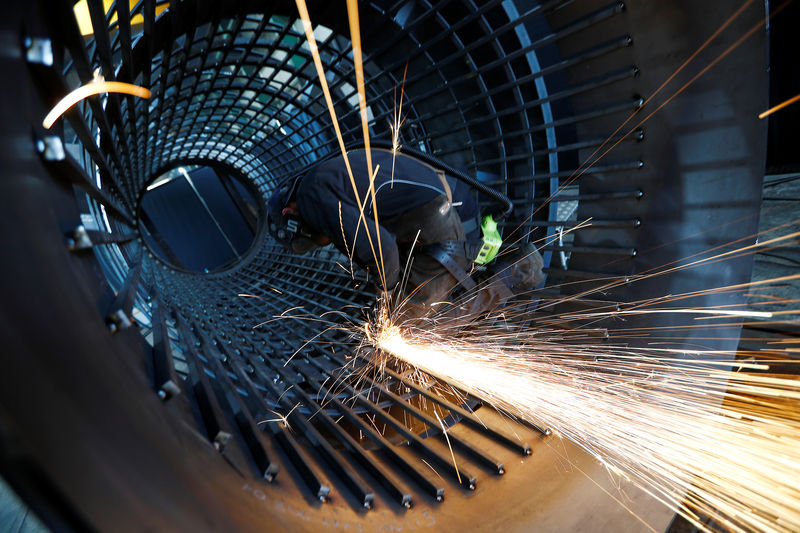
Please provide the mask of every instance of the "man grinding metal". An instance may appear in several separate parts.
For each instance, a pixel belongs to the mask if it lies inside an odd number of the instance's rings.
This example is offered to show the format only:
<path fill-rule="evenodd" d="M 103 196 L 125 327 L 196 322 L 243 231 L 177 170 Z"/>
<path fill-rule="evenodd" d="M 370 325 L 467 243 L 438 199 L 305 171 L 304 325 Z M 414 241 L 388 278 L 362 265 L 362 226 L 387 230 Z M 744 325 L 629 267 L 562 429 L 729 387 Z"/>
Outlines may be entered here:
<path fill-rule="evenodd" d="M 365 149 L 351 150 L 347 155 L 355 184 L 364 209 L 364 218 L 360 213 L 344 158 L 340 156 L 325 160 L 273 193 L 269 201 L 268 220 L 270 232 L 277 241 L 295 253 L 302 254 L 330 243 L 377 279 L 379 268 L 383 269 L 386 289 L 400 305 L 399 313 L 403 320 L 416 319 L 435 314 L 437 322 L 464 322 L 503 305 L 513 294 L 532 289 L 543 281 L 542 258 L 532 245 L 522 247 L 505 260 L 492 262 L 490 274 L 478 285 L 470 273 L 493 261 L 501 242 L 490 216 L 483 219 L 484 240 L 480 239 L 477 204 L 473 198 L 468 185 L 451 177 L 419 157 L 373 148 L 371 152 L 373 168 L 379 167 L 373 184 L 379 220 L 376 226 L 369 187 L 370 182 Z M 465 291 L 455 303 L 447 302 L 460 285 Z M 379 237 L 382 256 L 377 258 Z M 486 238 L 489 232 L 496 238 Z M 402 272 L 408 262 L 408 272 Z"/>

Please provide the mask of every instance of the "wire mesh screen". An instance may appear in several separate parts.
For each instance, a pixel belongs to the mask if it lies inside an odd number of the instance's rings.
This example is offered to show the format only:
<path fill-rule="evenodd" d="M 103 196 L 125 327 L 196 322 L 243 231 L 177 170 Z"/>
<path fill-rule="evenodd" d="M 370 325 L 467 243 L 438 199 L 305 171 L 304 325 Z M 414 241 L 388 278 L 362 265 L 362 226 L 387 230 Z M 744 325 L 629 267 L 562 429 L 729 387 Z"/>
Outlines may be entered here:
<path fill-rule="evenodd" d="M 251 252 L 218 273 L 197 274 L 163 263 L 137 238 L 139 205 L 147 185 L 167 170 L 180 165 L 227 165 L 255 186 L 264 202 L 278 185 L 340 148 L 302 24 L 293 3 L 285 2 L 116 2 L 109 10 L 100 0 L 73 5 L 62 1 L 47 12 L 53 67 L 43 62 L 37 67 L 56 93 L 102 77 L 150 88 L 150 99 L 112 93 L 80 102 L 43 142 L 62 144 L 66 152 L 55 164 L 69 168 L 82 187 L 77 204 L 87 213 L 84 230 L 113 242 L 93 248 L 116 295 L 108 321 L 113 331 L 137 322 L 154 351 L 146 367 L 160 398 L 187 397 L 197 426 L 220 451 L 232 439 L 270 480 L 279 464 L 268 456 L 257 420 L 296 409 L 303 417 L 296 435 L 284 427 L 269 430 L 313 494 L 324 500 L 330 490 L 297 446 L 316 449 L 340 482 L 368 508 L 373 498 L 369 484 L 355 478 L 340 450 L 350 450 L 403 505 L 409 501 L 382 464 L 353 448 L 371 444 L 395 456 L 383 434 L 372 435 L 378 417 L 422 456 L 448 471 L 454 466 L 415 435 L 421 427 L 433 431 L 436 422 L 405 400 L 427 395 L 398 374 L 386 385 L 367 380 L 341 386 L 314 421 L 306 420 L 320 409 L 318 395 L 353 353 L 349 332 L 324 327 L 327 322 L 358 322 L 374 295 L 362 273 L 350 271 L 348 259 L 330 248 L 305 257 L 288 254 L 259 226 Z M 360 3 L 367 114 L 371 138 L 422 151 L 466 172 L 511 198 L 516 209 L 503 223 L 505 233 L 516 242 L 535 241 L 543 250 L 552 278 L 568 275 L 572 253 L 634 256 L 631 246 L 592 248 L 558 236 L 574 227 L 578 201 L 636 198 L 641 193 L 632 187 L 582 197 L 574 181 L 580 151 L 595 148 L 610 132 L 599 120 L 635 110 L 642 100 L 627 86 L 639 72 L 619 55 L 633 44 L 630 37 L 611 22 L 625 10 L 621 1 L 562 10 L 570 1 L 524 2 L 460 0 L 440 2 L 380 1 Z M 337 2 L 312 2 L 313 29 L 344 143 L 363 142 L 347 13 Z M 473 440 L 460 443 L 473 464 L 496 474 L 504 471 L 503 463 L 483 452 Z M 394 468 L 409 469 L 421 490 L 440 500 L 443 488 L 396 456 Z M 530 450 L 502 432 L 483 427 L 483 434 L 525 455 Z M 576 110 L 576 96 L 620 86 L 613 94 Z M 600 171 L 632 171 L 642 166 L 639 160 L 603 164 Z M 447 422 L 474 419 L 462 407 L 444 399 L 452 415 Z M 580 45 L 568 57 L 558 53 L 558 42 L 576 38 Z M 597 227 L 637 226 L 632 219 L 597 222 Z M 393 408 L 422 425 L 397 426 Z M 458 484 L 474 489 L 476 476 L 462 475 L 455 471 Z M 568 82 L 567 71 L 591 70 L 579 83 Z M 379 398 L 359 395 L 359 387 L 380 388 Z M 346 432 L 358 431 L 358 444 Z"/>

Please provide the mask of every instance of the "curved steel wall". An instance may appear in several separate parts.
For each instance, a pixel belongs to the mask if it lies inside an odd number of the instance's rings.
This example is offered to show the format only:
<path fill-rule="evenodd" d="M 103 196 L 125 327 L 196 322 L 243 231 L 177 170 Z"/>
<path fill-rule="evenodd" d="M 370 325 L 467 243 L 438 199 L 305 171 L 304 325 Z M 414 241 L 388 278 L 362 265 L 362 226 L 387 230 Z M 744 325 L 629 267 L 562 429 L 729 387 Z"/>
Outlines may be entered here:
<path fill-rule="evenodd" d="M 348 416 L 348 405 L 330 404 L 309 422 L 321 384 L 352 353 L 347 335 L 306 320 L 282 320 L 252 327 L 293 307 L 315 316 L 332 311 L 357 320 L 370 292 L 336 264 L 343 258 L 327 249 L 311 257 L 286 256 L 261 229 L 252 253 L 226 271 L 209 275 L 183 273 L 158 261 L 141 244 L 134 215 L 142 190 L 160 169 L 180 163 L 215 160 L 237 167 L 266 197 L 278 182 L 338 148 L 293 2 L 175 2 L 156 18 L 156 1 L 144 0 L 128 11 L 123 2 L 106 15 L 99 0 L 87 2 L 96 32 L 92 40 L 81 37 L 69 2 L 13 7 L 3 23 L 3 70 L 13 82 L 3 100 L 3 213 L 5 286 L 0 420 L 3 473 L 47 520 L 81 529 L 316 529 L 325 525 L 369 529 L 461 529 L 476 525 L 513 530 L 631 526 L 628 512 L 586 488 L 579 474 L 551 476 L 556 454 L 533 428 L 516 427 L 534 449 L 533 457 L 489 431 L 454 428 L 465 441 L 458 455 L 462 473 L 451 472 L 446 445 L 431 437 L 407 447 L 350 440 L 329 423 Z M 765 102 L 764 39 L 759 32 L 645 124 L 629 123 L 631 135 L 574 181 L 575 171 L 606 138 L 620 139 L 615 129 L 732 13 L 731 6 L 695 6 L 692 2 L 497 1 L 361 2 L 361 25 L 372 136 L 389 140 L 395 103 L 407 64 L 401 143 L 433 154 L 508 194 L 517 207 L 504 228 L 530 240 L 547 240 L 548 287 L 537 295 L 542 303 L 613 279 L 634 282 L 572 305 L 603 306 L 750 279 L 747 259 L 656 280 L 637 281 L 637 274 L 755 232 L 763 158 L 763 130 L 753 119 Z M 361 136 L 345 6 L 326 1 L 309 5 L 346 143 Z M 86 100 L 51 131 L 42 131 L 39 120 L 56 100 L 91 77 L 96 67 L 110 78 L 142 84 L 154 92 L 150 101 L 116 95 Z M 764 14 L 753 4 L 645 112 L 664 100 L 741 36 Z M 353 408 L 374 417 L 409 403 L 386 395 L 374 406 L 360 399 Z M 255 422 L 298 405 L 292 428 Z M 592 216 L 592 226 L 556 241 L 560 231 Z M 483 408 L 481 413 L 504 433 L 505 422 Z M 703 305 L 731 303 L 719 296 L 700 296 Z M 592 470 L 591 460 L 570 449 L 576 463 Z M 637 326 L 681 325 L 650 320 Z M 420 461 L 438 463 L 439 477 Z M 669 518 L 651 509 L 654 524 Z M 652 509 L 641 495 L 635 505 Z M 555 309 L 539 304 L 542 316 Z M 567 186 L 551 203 L 544 200 Z"/>

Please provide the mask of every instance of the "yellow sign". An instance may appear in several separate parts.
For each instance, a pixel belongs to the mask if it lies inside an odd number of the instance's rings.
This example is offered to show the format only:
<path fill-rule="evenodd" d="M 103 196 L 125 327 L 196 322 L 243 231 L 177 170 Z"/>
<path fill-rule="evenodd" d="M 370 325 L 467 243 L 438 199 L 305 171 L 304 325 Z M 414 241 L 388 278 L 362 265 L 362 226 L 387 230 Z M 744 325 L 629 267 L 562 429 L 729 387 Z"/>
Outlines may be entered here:
<path fill-rule="evenodd" d="M 94 30 L 92 25 L 88 7 L 87 0 L 79 0 L 75 5 L 73 9 L 81 34 L 85 36 L 89 36 L 94 34 Z M 169 7 L 169 2 L 160 1 L 156 3 L 155 14 L 158 16 Z M 107 16 L 115 0 L 103 0 L 104 10 Z M 143 18 L 141 14 L 132 16 L 131 25 L 143 24 Z M 115 12 L 109 21 L 109 25 L 114 24 L 117 20 L 117 13 Z M 140 1 L 138 0 L 129 0 L 129 5 L 131 10 Z"/>

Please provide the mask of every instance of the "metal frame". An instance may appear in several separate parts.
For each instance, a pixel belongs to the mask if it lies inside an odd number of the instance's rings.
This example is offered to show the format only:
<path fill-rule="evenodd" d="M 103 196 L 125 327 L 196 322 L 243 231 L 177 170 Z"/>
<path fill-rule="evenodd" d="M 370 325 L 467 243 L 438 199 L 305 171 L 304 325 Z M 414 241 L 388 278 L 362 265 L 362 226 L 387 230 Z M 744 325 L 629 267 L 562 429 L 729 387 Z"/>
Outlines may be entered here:
<path fill-rule="evenodd" d="M 321 330 L 316 322 L 282 319 L 254 329 L 255 325 L 298 305 L 305 314 L 355 321 L 373 296 L 364 283 L 344 270 L 342 256 L 327 249 L 308 257 L 288 257 L 261 228 L 252 251 L 225 271 L 204 275 L 182 272 L 158 262 L 137 239 L 136 198 L 159 169 L 184 161 L 224 162 L 249 179 L 265 197 L 284 178 L 337 149 L 292 2 L 177 1 L 156 18 L 156 1 L 118 2 L 105 14 L 102 0 L 88 0 L 95 38 L 82 38 L 67 0 L 9 7 L 3 35 L 19 37 L 19 53 L 2 57 L 3 68 L 19 82 L 25 105 L 6 111 L 4 156 L 13 190 L 1 199 L 4 212 L 22 221 L 17 233 L 3 234 L 17 253 L 4 261 L 3 272 L 19 272 L 8 289 L 3 337 L 9 339 L 5 357 L 0 389 L 0 470 L 53 528 L 106 529 L 146 518 L 155 529 L 206 530 L 211 523 L 245 531 L 268 529 L 314 530 L 340 519 L 355 524 L 463 528 L 495 511 L 494 526 L 507 525 L 503 513 L 556 490 L 538 474 L 536 454 L 518 467 L 515 459 L 546 447 L 536 429 L 514 425 L 530 444 L 511 447 L 502 421 L 485 409 L 486 427 L 475 423 L 465 406 L 449 405 L 453 435 L 459 473 L 429 416 L 414 405 L 426 392 L 395 393 L 412 385 L 392 373 L 385 384 L 336 374 L 351 353 L 347 332 Z M 743 119 L 766 94 L 761 79 L 742 80 L 735 66 L 720 68 L 718 81 L 749 149 L 740 175 L 726 174 L 734 164 L 721 157 L 695 184 L 673 181 L 677 170 L 663 148 L 676 146 L 672 131 L 636 132 L 616 153 L 580 177 L 577 195 L 557 193 L 581 161 L 663 80 L 657 51 L 632 44 L 667 13 L 688 13 L 718 20 L 726 11 L 717 5 L 709 14 L 691 2 L 523 1 L 378 1 L 361 3 L 367 93 L 375 139 L 389 139 L 394 94 L 408 62 L 403 142 L 464 169 L 512 198 L 518 208 L 505 227 L 542 228 L 536 239 L 572 224 L 542 202 L 579 201 L 579 218 L 595 217 L 570 245 L 547 244 L 545 252 L 570 249 L 568 269 L 550 262 L 543 302 L 579 288 L 557 286 L 560 279 L 580 280 L 580 290 L 602 278 L 626 279 L 651 265 L 681 257 L 690 248 L 670 245 L 692 233 L 659 203 L 686 204 L 684 189 L 703 199 L 702 184 L 722 176 L 738 192 L 723 220 L 740 220 L 756 210 L 764 132 Z M 334 2 L 311 2 L 311 19 L 328 29 L 316 29 L 346 142 L 361 140 L 345 13 Z M 89 81 L 96 66 L 108 77 L 151 87 L 150 101 L 114 94 L 81 102 L 51 133 L 36 125 L 46 109 L 69 89 Z M 614 305 L 650 292 L 694 287 L 699 281 L 676 278 L 667 283 L 624 287 L 589 305 Z M 679 114 L 663 119 L 670 129 L 680 127 L 680 118 L 707 104 L 700 86 Z M 369 420 L 389 423 L 411 446 L 392 445 Z M 425 426 L 427 438 L 410 431 L 391 414 L 394 407 Z M 80 214 L 94 215 L 102 234 L 79 232 Z M 681 58 L 706 28 L 693 27 L 674 55 Z M 743 64 L 756 64 L 764 42 L 755 40 L 744 51 Z M 730 268 L 726 280 L 745 280 L 750 267 L 743 259 Z M 725 237 L 749 234 L 752 223 L 729 226 Z M 257 424 L 274 410 L 288 421 Z M 724 156 L 727 147 L 709 141 L 712 153 Z M 14 151 L 28 143 L 31 151 L 23 159 Z M 444 476 L 433 474 L 420 460 L 432 462 Z M 530 316 L 546 318 L 553 310 L 545 307 Z M 710 127 L 702 132 L 706 142 L 716 134 Z M 690 243 L 701 249 L 714 239 Z M 742 25 L 761 16 L 755 9 Z M 582 502 L 591 514 L 599 504 Z"/>

